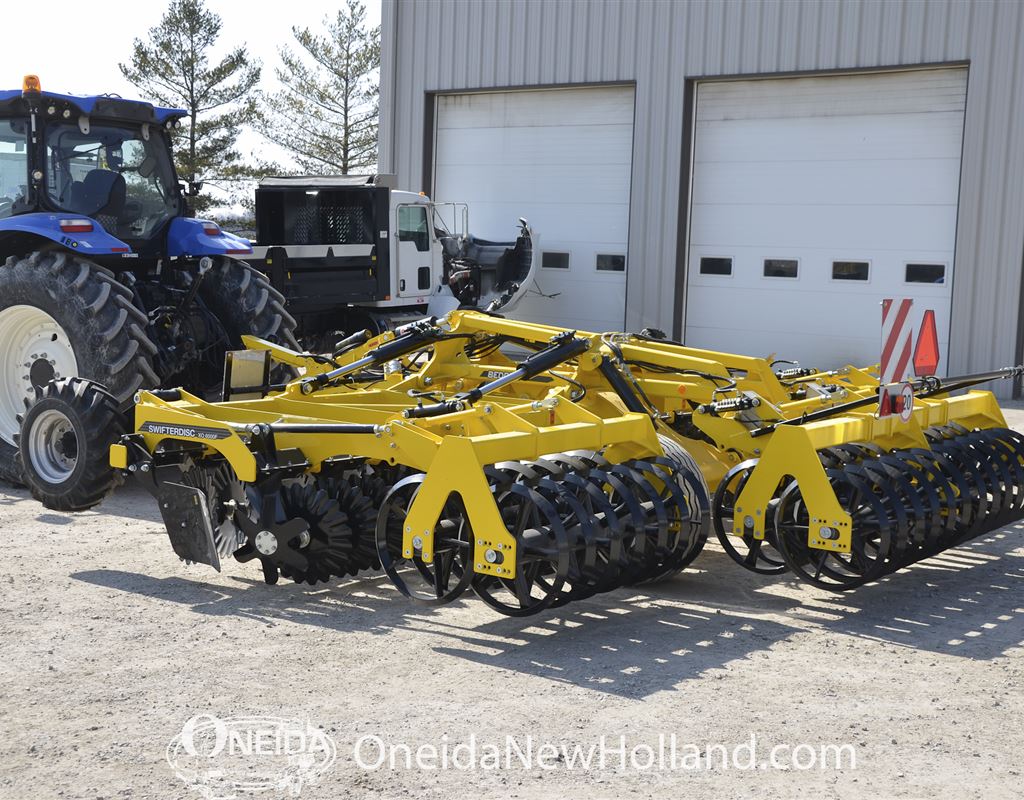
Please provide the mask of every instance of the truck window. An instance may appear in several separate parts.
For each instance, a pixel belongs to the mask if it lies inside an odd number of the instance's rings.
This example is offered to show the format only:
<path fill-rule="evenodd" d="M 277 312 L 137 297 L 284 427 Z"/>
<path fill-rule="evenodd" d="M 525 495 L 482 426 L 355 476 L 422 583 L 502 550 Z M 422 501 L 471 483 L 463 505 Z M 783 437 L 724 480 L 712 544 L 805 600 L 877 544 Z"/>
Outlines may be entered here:
<path fill-rule="evenodd" d="M 408 241 L 414 243 L 418 251 L 425 252 L 429 250 L 429 236 L 426 207 L 418 205 L 402 206 L 398 208 L 398 241 Z"/>

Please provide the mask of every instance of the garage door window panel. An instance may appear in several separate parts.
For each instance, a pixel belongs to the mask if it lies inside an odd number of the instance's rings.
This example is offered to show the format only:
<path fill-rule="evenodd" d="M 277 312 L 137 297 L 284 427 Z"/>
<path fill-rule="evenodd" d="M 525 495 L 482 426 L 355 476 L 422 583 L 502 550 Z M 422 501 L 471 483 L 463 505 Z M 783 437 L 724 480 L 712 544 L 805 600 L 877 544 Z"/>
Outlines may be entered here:
<path fill-rule="evenodd" d="M 945 283 L 945 274 L 946 268 L 945 264 L 916 262 L 918 263 L 907 263 L 905 266 L 905 282 L 909 283 L 932 284 L 936 284 L 940 285 Z"/>
<path fill-rule="evenodd" d="M 936 312 L 942 351 L 947 346 L 963 136 L 967 70 L 959 65 L 950 68 L 700 81 L 694 86 L 687 241 L 689 266 L 682 323 L 685 342 L 696 347 L 755 354 L 773 352 L 811 364 L 870 363 L 878 359 L 878 327 L 871 324 L 884 297 L 925 296 Z M 702 274 L 700 259 L 733 254 L 732 278 Z M 828 307 L 828 325 L 809 337 L 800 322 Z M 799 260 L 796 278 L 785 278 L 772 271 L 772 260 Z M 907 264 L 945 264 L 944 283 L 925 270 L 907 272 Z M 866 262 L 868 267 L 834 268 L 833 262 Z M 764 291 L 771 293 L 772 313 L 764 313 Z"/>
<path fill-rule="evenodd" d="M 625 272 L 625 255 L 621 254 L 597 254 L 595 262 L 597 271 L 604 272 Z"/>
<path fill-rule="evenodd" d="M 624 326 L 627 265 L 623 271 L 598 271 L 596 254 L 627 254 L 633 148 L 634 87 L 622 85 L 437 94 L 435 100 L 433 197 L 457 198 L 469 204 L 470 230 L 477 237 L 502 241 L 511 237 L 514 221 L 522 215 L 542 233 L 536 255 L 543 293 L 534 290 L 525 295 L 513 315 L 524 320 L 549 323 L 553 318 L 582 330 L 621 330 Z M 563 257 L 543 253 L 568 253 L 568 264 Z"/>
<path fill-rule="evenodd" d="M 772 258 L 766 258 L 763 262 L 763 277 L 768 278 L 775 279 L 779 278 L 784 279 L 797 279 L 799 275 L 799 261 L 796 259 Z"/>
<path fill-rule="evenodd" d="M 562 269 L 569 270 L 570 255 L 568 252 L 548 251 L 542 252 L 542 258 L 541 267 L 547 269 Z"/>
<path fill-rule="evenodd" d="M 868 282 L 870 279 L 870 261 L 845 260 L 832 261 L 832 280 L 839 281 Z"/>
<path fill-rule="evenodd" d="M 733 259 L 730 257 L 704 256 L 700 258 L 699 271 L 701 275 L 721 277 L 731 277 L 733 273 Z"/>

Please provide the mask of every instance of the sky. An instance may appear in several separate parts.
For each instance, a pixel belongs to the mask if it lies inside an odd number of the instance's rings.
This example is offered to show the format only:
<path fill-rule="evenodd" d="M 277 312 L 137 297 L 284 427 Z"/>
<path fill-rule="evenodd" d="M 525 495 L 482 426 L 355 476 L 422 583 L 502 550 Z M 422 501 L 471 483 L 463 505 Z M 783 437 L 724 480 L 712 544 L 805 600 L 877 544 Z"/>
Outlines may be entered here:
<path fill-rule="evenodd" d="M 147 30 L 158 23 L 167 5 L 163 0 L 129 3 L 120 0 L 93 0 L 85 5 L 79 0 L 48 0 L 44 3 L 5 3 L 3 14 L 4 44 L 0 54 L 0 89 L 19 88 L 25 74 L 39 74 L 44 90 L 82 94 L 116 93 L 128 98 L 149 100 L 123 78 L 117 65 L 130 57 L 133 38 L 144 38 Z M 207 7 L 222 17 L 223 25 L 218 45 L 224 51 L 243 43 L 263 65 L 262 88 L 271 92 L 275 87 L 274 68 L 278 62 L 277 47 L 292 41 L 291 26 L 317 28 L 328 14 L 333 16 L 341 4 L 327 0 L 291 0 L 281 3 L 255 3 L 250 0 L 207 0 Z M 280 151 L 252 132 L 240 139 L 241 149 L 269 160 L 282 160 Z M 380 24 L 380 0 L 364 0 L 369 25 Z M 20 29 L 25 35 L 11 35 Z"/>

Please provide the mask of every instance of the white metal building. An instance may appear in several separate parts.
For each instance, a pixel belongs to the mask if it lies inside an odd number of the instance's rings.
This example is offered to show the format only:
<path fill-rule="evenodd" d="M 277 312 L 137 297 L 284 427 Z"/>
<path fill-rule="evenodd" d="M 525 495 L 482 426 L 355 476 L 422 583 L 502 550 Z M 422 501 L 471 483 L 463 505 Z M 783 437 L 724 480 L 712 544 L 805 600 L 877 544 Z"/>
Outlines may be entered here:
<path fill-rule="evenodd" d="M 774 353 L 818 365 L 878 360 L 881 298 L 913 296 L 916 312 L 936 310 L 945 373 L 987 369 L 1024 361 L 1021 280 L 1024 263 L 1024 3 L 983 0 L 771 0 L 630 2 L 615 0 L 383 0 L 381 167 L 438 199 L 469 202 L 471 229 L 484 237 L 505 238 L 522 215 L 539 231 L 544 265 L 522 317 L 589 329 L 657 327 L 696 346 L 763 355 Z"/>

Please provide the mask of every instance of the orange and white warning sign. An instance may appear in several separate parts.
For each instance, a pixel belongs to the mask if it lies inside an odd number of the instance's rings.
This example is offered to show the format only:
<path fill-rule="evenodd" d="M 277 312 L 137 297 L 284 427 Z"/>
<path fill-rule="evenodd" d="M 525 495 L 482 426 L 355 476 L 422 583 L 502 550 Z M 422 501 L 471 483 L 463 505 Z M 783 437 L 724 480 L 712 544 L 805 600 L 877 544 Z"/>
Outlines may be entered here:
<path fill-rule="evenodd" d="M 882 325 L 881 352 L 879 378 L 882 385 L 897 383 L 902 381 L 911 362 L 913 335 L 913 322 L 911 318 L 912 299 L 907 298 L 899 299 L 883 299 L 882 304 Z"/>
<path fill-rule="evenodd" d="M 881 347 L 879 365 L 879 383 L 883 385 L 903 382 L 911 372 L 918 377 L 936 375 L 940 359 L 940 348 L 936 317 L 934 309 L 926 309 L 919 312 L 913 308 L 914 302 L 912 298 L 889 298 L 882 301 Z"/>

